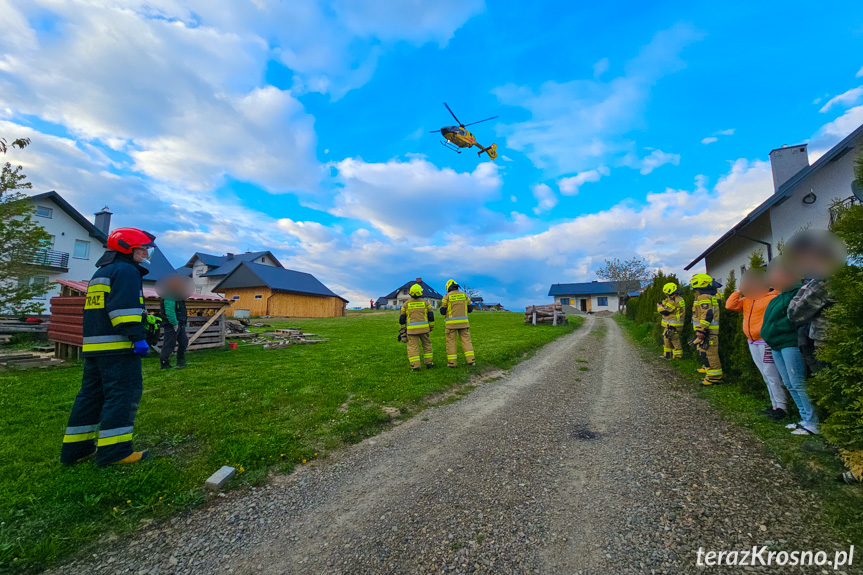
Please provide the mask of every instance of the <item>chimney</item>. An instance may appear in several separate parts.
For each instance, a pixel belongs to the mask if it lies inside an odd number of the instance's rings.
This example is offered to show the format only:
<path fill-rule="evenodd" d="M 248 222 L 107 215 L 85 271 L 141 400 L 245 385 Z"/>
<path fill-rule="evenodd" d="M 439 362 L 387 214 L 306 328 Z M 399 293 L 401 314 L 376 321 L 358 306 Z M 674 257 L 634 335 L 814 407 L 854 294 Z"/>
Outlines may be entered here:
<path fill-rule="evenodd" d="M 104 206 L 100 212 L 95 213 L 94 226 L 102 232 L 107 236 L 109 234 L 111 218 L 112 214 L 109 210 L 108 206 Z"/>
<path fill-rule="evenodd" d="M 416 278 L 416 283 L 418 283 L 422 282 L 422 278 L 421 277 L 417 277 L 419 278 Z"/>
<path fill-rule="evenodd" d="M 233 259 L 234 258 L 234 254 L 232 253 L 227 253 L 227 260 L 229 261 Z"/>
<path fill-rule="evenodd" d="M 807 144 L 802 144 L 793 146 L 784 145 L 780 148 L 772 150 L 769 155 L 771 164 L 774 186 L 774 192 L 778 191 L 781 186 L 803 169 L 809 166 L 809 162 L 807 148 Z"/>

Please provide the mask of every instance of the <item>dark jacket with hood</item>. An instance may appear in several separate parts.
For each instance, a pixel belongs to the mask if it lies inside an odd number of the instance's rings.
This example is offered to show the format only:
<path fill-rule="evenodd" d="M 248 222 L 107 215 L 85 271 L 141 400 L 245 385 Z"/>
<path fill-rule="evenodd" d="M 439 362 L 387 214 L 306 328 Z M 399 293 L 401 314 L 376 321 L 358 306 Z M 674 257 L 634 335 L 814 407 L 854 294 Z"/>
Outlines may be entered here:
<path fill-rule="evenodd" d="M 109 250 L 96 263 L 97 269 L 89 283 L 83 317 L 83 343 L 82 352 L 85 357 L 94 356 L 126 354 L 133 354 L 133 342 L 146 339 L 147 333 L 141 317 L 145 310 L 142 285 L 142 279 L 149 271 L 135 263 L 131 255 Z"/>
<path fill-rule="evenodd" d="M 788 318 L 788 308 L 790 303 L 800 289 L 800 284 L 789 290 L 782 292 L 770 302 L 765 312 L 761 332 L 762 339 L 774 350 L 780 350 L 786 348 L 798 346 L 797 329 L 797 324 Z"/>

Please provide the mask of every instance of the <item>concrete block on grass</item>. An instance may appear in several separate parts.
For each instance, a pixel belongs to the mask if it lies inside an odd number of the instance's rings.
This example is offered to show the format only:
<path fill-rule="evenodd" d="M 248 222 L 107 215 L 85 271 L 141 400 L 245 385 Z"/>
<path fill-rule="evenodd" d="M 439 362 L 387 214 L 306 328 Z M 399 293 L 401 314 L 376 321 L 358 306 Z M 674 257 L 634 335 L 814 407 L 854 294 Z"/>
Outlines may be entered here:
<path fill-rule="evenodd" d="M 206 480 L 205 485 L 208 489 L 215 491 L 219 490 L 235 475 L 236 471 L 234 467 L 227 466 L 223 466 L 213 474 Z"/>

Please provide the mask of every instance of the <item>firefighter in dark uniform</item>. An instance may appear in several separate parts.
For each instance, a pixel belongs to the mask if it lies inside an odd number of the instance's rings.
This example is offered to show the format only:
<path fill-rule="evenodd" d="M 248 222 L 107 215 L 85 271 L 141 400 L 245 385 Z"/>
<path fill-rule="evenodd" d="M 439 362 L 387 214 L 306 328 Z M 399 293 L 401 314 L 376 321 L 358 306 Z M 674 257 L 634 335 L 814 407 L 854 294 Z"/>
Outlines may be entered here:
<path fill-rule="evenodd" d="M 429 334 L 433 326 L 434 316 L 431 306 L 422 297 L 422 287 L 418 284 L 414 284 L 409 291 L 411 298 L 404 303 L 398 322 L 406 327 L 407 335 L 407 351 L 410 364 L 414 371 L 420 371 L 421 358 L 428 369 L 434 367 L 432 345 Z"/>
<path fill-rule="evenodd" d="M 186 328 L 188 315 L 185 301 L 182 297 L 183 285 L 169 287 L 169 295 L 164 296 L 161 303 L 161 314 L 163 318 L 164 335 L 163 346 L 160 353 L 160 363 L 162 369 L 171 369 L 170 359 L 176 345 L 177 360 L 176 368 L 186 367 L 185 354 L 188 343 L 188 337 Z"/>
<path fill-rule="evenodd" d="M 719 298 L 717 294 L 718 289 L 722 285 L 706 274 L 697 274 L 692 277 L 691 286 L 696 294 L 692 311 L 692 323 L 697 336 L 695 341 L 705 376 L 701 386 L 717 385 L 723 383 L 723 374 L 719 354 L 719 331 L 720 311 Z"/>
<path fill-rule="evenodd" d="M 460 339 L 466 362 L 471 366 L 475 365 L 474 351 L 470 335 L 468 313 L 473 312 L 473 306 L 466 294 L 460 291 L 460 286 L 452 278 L 446 282 L 446 294 L 441 302 L 440 313 L 445 316 L 445 326 L 447 363 L 448 367 L 457 367 L 457 344 Z"/>
<path fill-rule="evenodd" d="M 141 278 L 148 272 L 140 264 L 147 259 L 155 237 L 147 232 L 133 228 L 117 228 L 108 237 L 108 249 L 97 263 L 97 270 L 89 282 L 83 314 L 83 347 L 84 366 L 82 386 L 75 400 L 63 440 L 61 462 L 68 465 L 88 459 L 95 454 L 96 463 L 101 466 L 132 463 L 144 460 L 150 455 L 148 451 L 133 451 L 132 434 L 135 417 L 142 394 L 141 358 L 148 353 L 147 334 L 144 323 L 145 310 Z"/>

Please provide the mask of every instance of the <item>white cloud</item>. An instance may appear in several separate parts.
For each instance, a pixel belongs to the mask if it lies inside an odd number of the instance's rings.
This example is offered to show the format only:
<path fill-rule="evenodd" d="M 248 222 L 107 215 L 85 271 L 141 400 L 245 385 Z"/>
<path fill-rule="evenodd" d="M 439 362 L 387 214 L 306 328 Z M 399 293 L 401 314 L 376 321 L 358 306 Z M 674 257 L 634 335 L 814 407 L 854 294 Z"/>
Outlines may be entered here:
<path fill-rule="evenodd" d="M 721 130 L 715 133 L 718 135 L 732 135 L 735 133 L 735 129 L 731 129 Z"/>
<path fill-rule="evenodd" d="M 861 67 L 856 74 L 855 77 L 859 78 L 863 77 L 863 67 Z"/>
<path fill-rule="evenodd" d="M 822 113 L 826 113 L 835 105 L 846 107 L 853 105 L 863 96 L 863 86 L 858 86 L 832 98 L 819 110 Z"/>
<path fill-rule="evenodd" d="M 556 175 L 581 171 L 599 163 L 607 163 L 607 157 L 627 151 L 632 147 L 624 135 L 643 125 L 643 114 L 653 86 L 664 76 L 679 70 L 685 66 L 679 55 L 684 47 L 700 39 L 702 34 L 688 25 L 678 24 L 669 29 L 657 33 L 649 44 L 624 66 L 624 74 L 605 82 L 594 80 L 576 80 L 564 83 L 549 81 L 542 84 L 538 89 L 510 84 L 496 88 L 493 92 L 503 104 L 525 108 L 531 115 L 531 120 L 498 127 L 500 133 L 507 138 L 507 146 L 526 154 L 536 166 Z"/>
<path fill-rule="evenodd" d="M 847 109 L 843 115 L 822 127 L 817 134 L 817 137 L 828 137 L 828 141 L 835 143 L 838 139 L 843 138 L 849 134 L 863 123 L 863 105 Z"/>
<path fill-rule="evenodd" d="M 554 192 L 547 184 L 542 183 L 532 186 L 532 193 L 538 204 L 533 210 L 536 215 L 549 211 L 557 205 L 558 201 Z"/>
<path fill-rule="evenodd" d="M 608 58 L 606 57 L 596 62 L 593 66 L 594 74 L 594 78 L 598 78 L 608 71 L 610 63 Z"/>
<path fill-rule="evenodd" d="M 602 166 L 598 168 L 581 172 L 571 177 L 560 178 L 557 183 L 560 190 L 563 195 L 574 195 L 578 194 L 580 187 L 584 184 L 590 182 L 597 182 L 604 176 L 608 176 L 610 172 L 609 168 Z"/>
<path fill-rule="evenodd" d="M 663 152 L 662 150 L 657 149 L 652 151 L 649 155 L 642 160 L 640 172 L 643 176 L 649 174 L 657 168 L 667 164 L 679 165 L 681 155 L 677 154 Z"/>
<path fill-rule="evenodd" d="M 440 231 L 476 224 L 484 203 L 498 196 L 502 182 L 496 164 L 489 162 L 479 163 L 474 171 L 460 173 L 448 168 L 441 169 L 423 158 L 412 158 L 408 161 L 391 160 L 385 163 L 367 163 L 359 159 L 349 158 L 334 164 L 337 180 L 341 186 L 336 195 L 333 214 L 365 221 L 391 238 L 412 237 L 430 237 Z"/>
<path fill-rule="evenodd" d="M 701 144 L 707 145 L 715 142 L 719 139 L 716 137 L 710 136 L 712 137 L 706 137 L 701 140 Z"/>
<path fill-rule="evenodd" d="M 706 137 L 701 140 L 701 144 L 708 145 L 717 141 L 718 141 L 718 136 L 729 136 L 735 134 L 735 129 L 730 129 L 720 130 L 716 132 L 711 136 Z"/>

